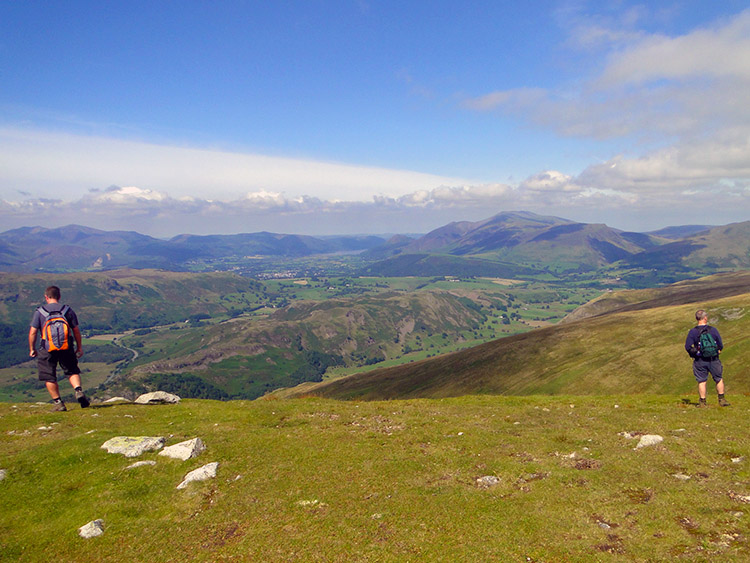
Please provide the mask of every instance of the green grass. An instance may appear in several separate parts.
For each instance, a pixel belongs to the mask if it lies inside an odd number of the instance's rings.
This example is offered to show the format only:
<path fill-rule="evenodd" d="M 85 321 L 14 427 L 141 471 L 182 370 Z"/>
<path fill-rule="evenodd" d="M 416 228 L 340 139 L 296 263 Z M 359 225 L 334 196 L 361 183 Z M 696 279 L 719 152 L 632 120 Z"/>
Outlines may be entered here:
<path fill-rule="evenodd" d="M 10 561 L 530 561 L 658 561 L 671 559 L 745 561 L 750 557 L 750 507 L 735 497 L 750 494 L 750 436 L 746 414 L 750 398 L 735 394 L 732 407 L 698 410 L 686 403 L 693 395 L 597 397 L 480 397 L 382 402 L 340 402 L 318 399 L 244 402 L 185 401 L 177 406 L 141 407 L 129 404 L 49 414 L 48 406 L 0 404 L 0 467 L 9 473 L 0 484 L 0 559 Z M 134 460 L 104 452 L 100 444 L 117 435 L 168 435 L 168 445 L 200 435 L 209 448 L 197 459 L 182 462 L 147 453 L 139 459 L 157 460 L 157 466 L 125 470 Z M 221 462 L 217 478 L 179 491 L 174 488 L 188 471 L 212 461 Z M 635 451 L 636 441 L 617 435 L 624 431 L 664 436 L 663 444 Z M 97 517 L 105 520 L 105 535 L 91 540 L 79 539 L 76 529 Z M 499 485 L 485 490 L 478 487 L 475 479 L 488 475 L 499 477 Z"/>

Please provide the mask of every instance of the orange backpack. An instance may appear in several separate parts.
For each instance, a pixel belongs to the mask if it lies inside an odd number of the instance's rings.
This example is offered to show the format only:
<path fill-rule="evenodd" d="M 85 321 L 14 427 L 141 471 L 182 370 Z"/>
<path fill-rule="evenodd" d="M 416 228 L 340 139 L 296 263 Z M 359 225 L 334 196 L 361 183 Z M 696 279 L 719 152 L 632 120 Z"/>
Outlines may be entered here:
<path fill-rule="evenodd" d="M 41 332 L 42 343 L 47 351 L 57 351 L 70 349 L 70 340 L 71 328 L 65 316 L 70 308 L 66 305 L 59 311 L 47 311 L 43 306 L 37 309 L 44 319 L 44 321 Z"/>

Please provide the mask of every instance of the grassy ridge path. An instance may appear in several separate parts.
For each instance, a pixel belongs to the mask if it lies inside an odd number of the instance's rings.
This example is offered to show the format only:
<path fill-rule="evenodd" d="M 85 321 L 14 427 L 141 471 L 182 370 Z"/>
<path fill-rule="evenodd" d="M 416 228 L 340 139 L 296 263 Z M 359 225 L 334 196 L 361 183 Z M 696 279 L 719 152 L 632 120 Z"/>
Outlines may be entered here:
<path fill-rule="evenodd" d="M 115 405 L 51 414 L 48 405 L 0 404 L 0 468 L 8 473 L 0 483 L 0 561 L 17 561 L 591 561 L 611 560 L 652 561 L 669 559 L 747 561 L 750 555 L 750 472 L 750 437 L 747 413 L 750 397 L 730 395 L 732 407 L 693 408 L 693 395 L 577 397 L 464 397 L 452 399 L 354 402 L 314 399 L 219 402 L 188 400 L 174 406 Z M 120 436 L 168 436 L 167 445 L 200 436 L 209 448 L 195 460 L 179 461 L 148 453 L 136 459 L 156 461 L 156 465 L 125 470 L 135 460 L 107 453 L 99 447 L 109 438 Z M 187 472 L 213 461 L 220 462 L 217 479 L 175 489 Z M 77 536 L 78 527 L 99 518 L 105 521 L 105 535 L 87 541 Z M 638 435 L 659 434 L 665 441 L 656 446 L 635 450 Z M 496 486 L 480 488 L 476 480 L 489 475 L 498 478 Z"/>

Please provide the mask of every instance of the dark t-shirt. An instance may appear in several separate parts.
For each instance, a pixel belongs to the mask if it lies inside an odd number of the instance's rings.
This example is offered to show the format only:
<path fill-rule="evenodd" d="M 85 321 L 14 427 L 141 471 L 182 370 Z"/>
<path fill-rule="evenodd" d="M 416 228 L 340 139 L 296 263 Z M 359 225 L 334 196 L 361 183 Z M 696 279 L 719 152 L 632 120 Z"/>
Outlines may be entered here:
<path fill-rule="evenodd" d="M 713 336 L 718 346 L 720 352 L 723 348 L 723 342 L 718 330 L 714 327 L 709 325 L 699 325 L 690 330 L 686 339 L 685 348 L 688 353 L 693 359 L 701 359 L 698 342 L 701 334 L 705 329 Z"/>
<path fill-rule="evenodd" d="M 43 324 L 44 326 L 45 319 L 38 309 L 36 309 L 32 318 L 30 326 L 41 331 Z M 69 307 L 65 315 L 65 317 L 72 329 L 79 325 L 77 317 L 74 311 Z M 61 303 L 48 303 L 42 306 L 42 307 L 49 312 L 61 311 L 65 305 Z M 70 337 L 72 345 L 73 337 L 72 331 Z"/>

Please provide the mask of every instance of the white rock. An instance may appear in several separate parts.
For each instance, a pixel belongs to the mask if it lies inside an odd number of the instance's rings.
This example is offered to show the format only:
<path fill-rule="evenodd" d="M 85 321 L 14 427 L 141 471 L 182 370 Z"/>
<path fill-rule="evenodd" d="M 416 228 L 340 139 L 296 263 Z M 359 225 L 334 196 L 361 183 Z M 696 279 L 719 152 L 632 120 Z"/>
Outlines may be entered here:
<path fill-rule="evenodd" d="M 744 456 L 738 456 L 740 457 L 735 457 L 731 458 L 731 461 L 734 463 L 741 463 L 745 460 Z"/>
<path fill-rule="evenodd" d="M 659 435 L 643 435 L 640 440 L 635 449 L 657 445 L 663 441 L 663 437 Z"/>
<path fill-rule="evenodd" d="M 136 404 L 174 404 L 179 403 L 181 399 L 179 396 L 161 391 L 154 392 L 148 393 L 139 396 L 135 401 Z"/>
<path fill-rule="evenodd" d="M 157 454 L 164 456 L 185 461 L 186 460 L 195 457 L 204 451 L 205 451 L 206 447 L 203 441 L 199 438 L 195 438 L 165 448 Z"/>
<path fill-rule="evenodd" d="M 3 481 L 7 476 L 7 471 L 4 469 L 0 469 L 0 481 Z"/>
<path fill-rule="evenodd" d="M 129 403 L 131 402 L 127 399 L 123 397 L 114 397 L 106 400 L 104 403 L 111 403 L 124 402 Z"/>
<path fill-rule="evenodd" d="M 497 485 L 500 483 L 500 479 L 496 476 L 488 475 L 476 479 L 477 485 L 481 488 L 489 488 Z"/>
<path fill-rule="evenodd" d="M 120 436 L 111 439 L 104 443 L 101 448 L 106 450 L 110 453 L 115 453 L 124 455 L 127 457 L 137 457 L 148 451 L 158 450 L 162 448 L 166 440 L 164 437 L 144 437 L 146 436 L 134 437 Z"/>
<path fill-rule="evenodd" d="M 177 489 L 182 489 L 186 488 L 188 484 L 194 481 L 201 481 L 216 477 L 217 469 L 220 463 L 216 462 L 212 462 L 188 473 L 183 480 L 177 487 Z"/>
<path fill-rule="evenodd" d="M 152 460 L 147 460 L 149 461 L 142 461 L 136 462 L 126 467 L 125 469 L 132 469 L 144 466 L 155 466 L 156 462 Z"/>
<path fill-rule="evenodd" d="M 676 473 L 678 474 L 674 474 L 673 477 L 679 480 L 686 481 L 691 479 L 692 478 L 688 475 L 687 475 L 680 473 Z"/>
<path fill-rule="evenodd" d="M 91 538 L 99 536 L 104 533 L 104 523 L 101 519 L 97 519 L 81 527 L 78 531 L 80 536 L 84 538 Z"/>

